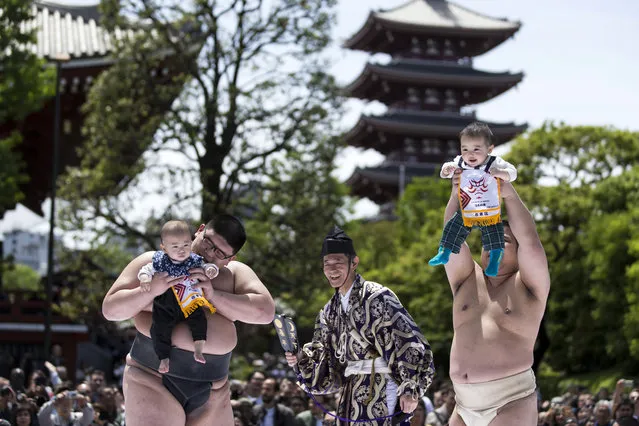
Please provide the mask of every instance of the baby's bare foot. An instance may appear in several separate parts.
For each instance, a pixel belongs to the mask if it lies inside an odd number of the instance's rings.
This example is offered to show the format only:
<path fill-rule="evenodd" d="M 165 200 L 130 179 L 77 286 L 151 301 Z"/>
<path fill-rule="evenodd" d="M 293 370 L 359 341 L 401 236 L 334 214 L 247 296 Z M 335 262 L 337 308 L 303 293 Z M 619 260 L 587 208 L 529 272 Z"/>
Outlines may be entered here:
<path fill-rule="evenodd" d="M 161 373 L 167 373 L 169 370 L 169 358 L 165 358 L 160 361 L 160 364 L 158 370 Z"/>
<path fill-rule="evenodd" d="M 203 355 L 203 349 L 205 341 L 204 340 L 194 341 L 194 358 L 197 362 L 205 364 L 207 362 L 206 361 Z"/>

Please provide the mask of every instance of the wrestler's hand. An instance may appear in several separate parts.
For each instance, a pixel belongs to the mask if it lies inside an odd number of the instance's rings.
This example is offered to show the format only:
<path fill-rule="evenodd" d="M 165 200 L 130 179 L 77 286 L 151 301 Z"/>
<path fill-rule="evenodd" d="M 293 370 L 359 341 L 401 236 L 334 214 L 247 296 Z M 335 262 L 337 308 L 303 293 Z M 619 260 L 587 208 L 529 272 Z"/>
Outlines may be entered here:
<path fill-rule="evenodd" d="M 290 352 L 285 352 L 285 356 L 288 364 L 290 367 L 294 367 L 298 362 L 298 355 L 294 354 Z"/>
<path fill-rule="evenodd" d="M 191 286 L 191 287 L 201 290 L 204 297 L 209 301 L 211 301 L 214 293 L 214 290 L 211 279 L 207 276 L 203 268 L 194 268 L 189 270 L 190 278 L 199 281 Z"/>
<path fill-rule="evenodd" d="M 412 413 L 416 408 L 419 400 L 413 399 L 412 395 L 406 394 L 405 394 L 400 397 L 400 408 L 403 412 L 408 413 Z"/>
<path fill-rule="evenodd" d="M 505 182 L 510 182 L 510 176 L 507 171 L 498 169 L 491 169 L 489 173 L 493 176 L 493 177 L 502 179 Z"/>
<path fill-rule="evenodd" d="M 500 186 L 501 197 L 505 200 L 511 198 L 518 197 L 518 195 L 513 186 L 512 183 L 504 181 Z"/>
<path fill-rule="evenodd" d="M 464 170 L 460 168 L 456 168 L 453 175 L 451 180 L 452 182 L 452 193 L 456 198 L 457 196 L 459 183 L 462 171 Z"/>
<path fill-rule="evenodd" d="M 175 277 L 169 276 L 168 272 L 160 272 L 153 275 L 153 278 L 150 283 L 150 293 L 155 297 L 156 297 L 162 294 L 172 286 L 184 280 L 184 276 Z"/>

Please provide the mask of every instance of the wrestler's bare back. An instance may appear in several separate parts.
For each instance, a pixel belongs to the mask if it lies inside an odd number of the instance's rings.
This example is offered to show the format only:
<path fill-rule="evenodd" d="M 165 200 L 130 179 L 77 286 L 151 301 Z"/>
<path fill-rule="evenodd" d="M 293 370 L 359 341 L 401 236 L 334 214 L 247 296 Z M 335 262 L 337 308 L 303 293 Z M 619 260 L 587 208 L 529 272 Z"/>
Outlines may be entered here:
<path fill-rule="evenodd" d="M 504 279 L 490 279 L 485 276 L 480 266 L 474 262 L 474 272 L 454 288 L 453 313 L 454 336 L 451 349 L 450 366 L 450 378 L 457 383 L 474 383 L 488 381 L 509 376 L 528 369 L 532 364 L 533 349 L 540 323 L 546 304 L 535 298 L 522 283 L 517 272 Z"/>

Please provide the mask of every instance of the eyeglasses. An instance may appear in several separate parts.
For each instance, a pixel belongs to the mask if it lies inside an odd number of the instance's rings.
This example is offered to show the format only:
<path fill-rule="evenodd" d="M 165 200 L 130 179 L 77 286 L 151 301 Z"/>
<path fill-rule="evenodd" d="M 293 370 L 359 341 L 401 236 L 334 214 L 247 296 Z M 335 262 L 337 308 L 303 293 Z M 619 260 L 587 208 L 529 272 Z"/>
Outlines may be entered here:
<path fill-rule="evenodd" d="M 220 260 L 226 260 L 234 256 L 235 253 L 228 255 L 216 246 L 211 239 L 206 233 L 207 228 L 205 227 L 203 231 L 203 235 L 202 240 L 206 243 L 205 251 L 209 252 L 213 250 L 214 256 Z"/>

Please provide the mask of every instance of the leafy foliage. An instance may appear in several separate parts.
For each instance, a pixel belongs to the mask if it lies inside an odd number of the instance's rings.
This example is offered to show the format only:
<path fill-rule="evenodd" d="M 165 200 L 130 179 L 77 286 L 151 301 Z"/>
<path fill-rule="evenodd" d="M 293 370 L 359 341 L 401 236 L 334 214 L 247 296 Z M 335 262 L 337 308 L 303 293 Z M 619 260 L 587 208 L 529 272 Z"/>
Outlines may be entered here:
<path fill-rule="evenodd" d="M 2 69 L 0 73 L 0 124 L 13 120 L 20 121 L 32 112 L 40 109 L 49 96 L 53 95 L 53 80 L 55 76 L 52 69 L 45 69 L 43 61 L 26 47 L 35 41 L 35 30 L 29 31 L 24 31 L 24 24 L 33 18 L 31 4 L 20 0 L 5 0 L 3 4 L 0 19 L 0 63 L 2 63 Z"/>
<path fill-rule="evenodd" d="M 0 133 L 0 156 L 3 160 L 0 166 L 0 217 L 24 197 L 19 187 L 29 178 L 23 173 L 23 161 L 16 149 L 21 142 L 20 123 L 31 113 L 41 108 L 45 101 L 53 95 L 53 87 L 54 71 L 50 68 L 45 68 L 43 62 L 28 48 L 24 48 L 35 40 L 35 31 L 24 31 L 24 24 L 32 19 L 30 3 L 19 0 L 7 0 L 3 3 L 0 21 L 0 124 L 13 123 L 17 129 L 8 135 Z"/>
<path fill-rule="evenodd" d="M 93 326 L 100 321 L 101 304 L 105 293 L 131 258 L 131 254 L 121 249 L 119 243 L 106 241 L 103 245 L 84 251 L 76 251 L 64 250 L 58 252 L 58 260 L 61 270 L 70 272 L 65 278 L 65 284 L 60 290 L 60 301 L 55 307 L 58 312 L 67 317 Z M 96 291 L 96 289 L 106 289 L 102 292 Z"/>
<path fill-rule="evenodd" d="M 38 273 L 27 265 L 18 264 L 5 265 L 2 271 L 2 290 L 6 292 L 13 291 L 37 292 L 42 293 L 41 277 Z"/>
<path fill-rule="evenodd" d="M 116 54 L 117 62 L 103 74 L 92 89 L 85 109 L 87 142 L 80 152 L 82 166 L 68 171 L 61 193 L 70 204 L 64 217 L 68 226 L 78 230 L 105 227 L 121 235 L 136 235 L 150 247 L 155 242 L 143 227 L 150 215 L 206 221 L 216 213 L 226 211 L 252 211 L 256 200 L 241 195 L 257 191 L 268 191 L 271 177 L 278 175 L 279 163 L 298 155 L 311 163 L 317 161 L 321 144 L 336 142 L 334 125 L 340 112 L 340 98 L 333 78 L 326 72 L 327 64 L 320 51 L 329 44 L 334 0 L 293 1 L 281 0 L 267 4 L 260 1 L 197 1 L 187 7 L 181 2 L 151 2 L 104 0 L 101 5 L 104 15 L 103 26 L 114 31 L 115 27 L 139 29 L 142 24 L 145 30 L 121 41 Z M 163 200 L 144 212 L 139 207 L 150 193 L 161 193 Z M 140 212 L 134 220 L 122 212 Z"/>
<path fill-rule="evenodd" d="M 24 194 L 20 190 L 20 185 L 26 182 L 28 178 L 23 172 L 23 161 L 16 149 L 21 142 L 22 138 L 19 132 L 13 132 L 8 137 L 0 140 L 0 156 L 3 160 L 0 164 L 0 216 L 3 216 L 6 210 L 14 207 L 17 202 L 24 198 Z"/>
<path fill-rule="evenodd" d="M 636 163 L 639 158 L 639 134 L 610 128 L 584 126 L 572 127 L 549 123 L 518 140 L 509 154 L 508 159 L 519 167 L 520 174 L 517 183 L 518 192 L 535 214 L 538 230 L 545 247 L 551 271 L 552 285 L 548 308 L 548 323 L 551 345 L 546 361 L 556 370 L 571 372 L 593 371 L 627 361 L 629 353 L 628 338 L 637 335 L 631 329 L 633 307 L 632 280 L 627 270 L 639 258 L 629 248 L 634 230 L 632 221 L 638 186 Z"/>
<path fill-rule="evenodd" d="M 305 155 L 294 154 L 287 157 L 287 161 L 276 164 L 270 174 L 264 190 L 260 192 L 257 208 L 247 223 L 247 229 L 250 243 L 242 256 L 260 275 L 273 295 L 279 299 L 282 305 L 294 311 L 301 320 L 298 327 L 312 326 L 317 313 L 330 296 L 331 292 L 324 279 L 319 252 L 325 235 L 333 224 L 343 224 L 344 219 L 339 210 L 347 190 L 330 175 L 334 168 L 333 161 L 337 144 L 329 140 L 317 147 L 321 151 L 311 154 L 320 161 L 309 162 Z"/>
<path fill-rule="evenodd" d="M 346 190 L 332 177 L 334 157 L 339 146 L 338 128 L 342 100 L 333 77 L 328 73 L 329 63 L 321 52 L 330 42 L 334 0 L 221 1 L 161 2 L 102 0 L 103 24 L 109 30 L 132 28 L 132 35 L 119 41 L 115 54 L 116 62 L 95 81 L 84 108 L 86 141 L 79 153 L 81 166 L 67 170 L 59 193 L 66 203 L 62 216 L 66 228 L 95 237 L 87 243 L 97 251 L 109 237 L 117 236 L 119 241 L 137 240 L 149 249 L 156 249 L 156 234 L 163 219 L 178 218 L 195 223 L 207 222 L 215 213 L 232 212 L 244 218 L 250 240 L 239 256 L 253 267 L 287 309 L 309 310 L 308 295 L 326 294 L 317 253 L 329 224 L 344 222 L 340 210 Z M 95 294 L 104 294 L 108 281 L 93 280 Z"/>

